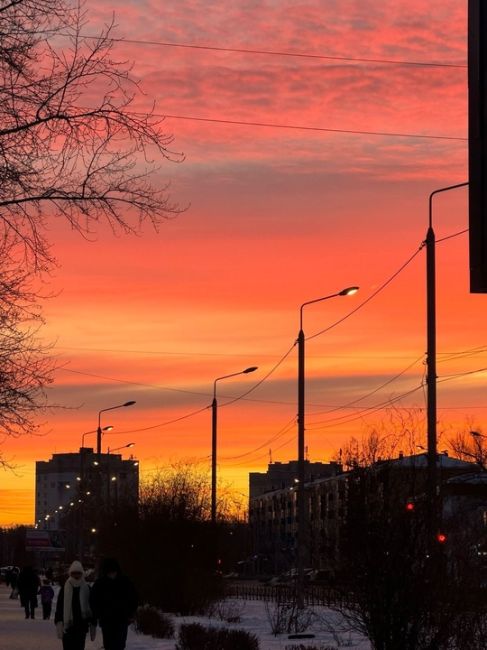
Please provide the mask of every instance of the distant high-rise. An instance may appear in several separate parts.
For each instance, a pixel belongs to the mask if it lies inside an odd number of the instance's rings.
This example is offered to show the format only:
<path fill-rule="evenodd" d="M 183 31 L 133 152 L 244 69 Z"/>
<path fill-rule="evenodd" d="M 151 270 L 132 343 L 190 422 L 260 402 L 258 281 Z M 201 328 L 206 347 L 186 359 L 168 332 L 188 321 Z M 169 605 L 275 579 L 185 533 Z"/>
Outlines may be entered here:
<path fill-rule="evenodd" d="M 290 487 L 295 487 L 298 475 L 298 461 L 290 461 L 285 463 L 277 462 L 269 463 L 267 472 L 249 472 L 249 499 L 251 500 L 265 493 Z M 340 474 L 342 469 L 340 464 L 336 462 L 325 463 L 305 461 L 305 478 L 306 482 L 311 482 L 318 479 L 327 478 Z"/>
<path fill-rule="evenodd" d="M 40 528 L 56 529 L 60 528 L 60 520 L 65 511 L 76 507 L 82 502 L 100 509 L 105 506 L 111 507 L 123 503 L 137 504 L 139 484 L 139 462 L 133 457 L 123 461 L 121 454 L 95 454 L 93 448 L 83 447 L 76 453 L 66 453 L 54 454 L 49 461 L 36 461 L 35 523 Z"/>

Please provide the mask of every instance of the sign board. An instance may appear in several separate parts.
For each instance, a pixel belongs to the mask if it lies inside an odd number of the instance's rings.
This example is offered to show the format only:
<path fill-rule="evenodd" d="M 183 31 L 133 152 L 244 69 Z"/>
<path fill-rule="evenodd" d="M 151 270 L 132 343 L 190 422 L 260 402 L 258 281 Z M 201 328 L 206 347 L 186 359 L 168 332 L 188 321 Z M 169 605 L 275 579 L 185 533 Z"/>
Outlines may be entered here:
<path fill-rule="evenodd" d="M 53 530 L 41 530 L 32 528 L 26 530 L 26 550 L 31 551 L 35 551 L 33 550 L 56 552 L 64 551 L 64 538 L 63 531 Z"/>

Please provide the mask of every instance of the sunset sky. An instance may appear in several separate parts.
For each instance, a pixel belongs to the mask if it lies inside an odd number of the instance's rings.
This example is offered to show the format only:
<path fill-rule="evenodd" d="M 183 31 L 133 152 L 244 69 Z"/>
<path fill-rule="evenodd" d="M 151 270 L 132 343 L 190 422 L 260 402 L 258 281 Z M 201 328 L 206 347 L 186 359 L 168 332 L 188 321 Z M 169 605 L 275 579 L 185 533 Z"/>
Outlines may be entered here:
<path fill-rule="evenodd" d="M 361 292 L 307 307 L 303 324 L 307 337 L 323 331 L 371 299 L 347 319 L 307 342 L 307 441 L 310 461 L 329 460 L 351 435 L 358 437 L 385 418 L 388 400 L 401 408 L 425 408 L 425 250 L 419 250 L 426 233 L 429 192 L 467 179 L 467 133 L 466 2 L 403 0 L 311 0 L 305 3 L 288 0 L 122 0 L 117 3 L 87 1 L 91 21 L 84 31 L 91 35 L 116 12 L 116 57 L 133 62 L 133 74 L 141 80 L 148 107 L 155 101 L 155 113 L 166 116 L 165 129 L 176 137 L 172 149 L 185 155 L 183 164 L 161 161 L 158 183 L 171 183 L 170 196 L 188 209 L 155 232 L 147 225 L 139 236 L 115 236 L 104 226 L 87 242 L 60 221 L 51 221 L 49 234 L 59 266 L 50 283 L 54 297 L 46 301 L 44 339 L 54 342 L 59 366 L 49 400 L 62 407 L 42 416 L 44 435 L 3 440 L 2 453 L 17 469 L 0 472 L 0 524 L 33 522 L 35 460 L 48 460 L 52 453 L 78 450 L 83 432 L 96 429 L 99 410 L 134 399 L 137 405 L 104 414 L 102 424 L 116 427 L 103 443 L 113 448 L 134 440 L 143 475 L 180 458 L 210 463 L 211 421 L 210 405 L 214 378 L 256 365 L 258 372 L 218 383 L 220 477 L 245 495 L 249 471 L 265 471 L 268 462 L 296 459 L 296 348 L 300 303 L 358 284 Z M 483 428 L 487 414 L 487 342 L 485 331 L 487 296 L 469 294 L 467 233 L 438 243 L 438 414 L 443 445 L 457 429 Z M 434 220 L 438 240 L 463 232 L 468 227 L 467 192 L 463 188 L 436 198 Z M 372 297 L 416 252 L 416 256 L 389 284 Z M 223 406 L 258 384 L 244 399 Z"/>

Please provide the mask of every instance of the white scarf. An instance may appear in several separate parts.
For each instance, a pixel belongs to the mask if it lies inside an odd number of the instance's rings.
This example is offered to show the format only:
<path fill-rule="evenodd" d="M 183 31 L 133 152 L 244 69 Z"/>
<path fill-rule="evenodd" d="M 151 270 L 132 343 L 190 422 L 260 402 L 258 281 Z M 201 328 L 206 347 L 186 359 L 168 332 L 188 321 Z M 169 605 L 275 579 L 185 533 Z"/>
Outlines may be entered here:
<path fill-rule="evenodd" d="M 73 591 L 73 587 L 80 587 L 80 605 L 82 618 L 86 620 L 92 617 L 92 614 L 89 603 L 89 596 L 90 592 L 89 587 L 83 578 L 77 580 L 71 577 L 69 577 L 66 582 L 64 588 L 63 616 L 64 620 L 64 630 L 68 629 L 73 623 L 73 613 L 72 609 Z"/>

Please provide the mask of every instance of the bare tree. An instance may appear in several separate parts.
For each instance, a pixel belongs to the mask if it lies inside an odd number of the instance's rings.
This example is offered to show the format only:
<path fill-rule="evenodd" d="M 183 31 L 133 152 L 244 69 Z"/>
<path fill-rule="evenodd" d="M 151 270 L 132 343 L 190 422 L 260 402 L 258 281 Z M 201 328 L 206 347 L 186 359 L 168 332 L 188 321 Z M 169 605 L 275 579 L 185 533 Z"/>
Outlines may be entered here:
<path fill-rule="evenodd" d="M 54 262 L 45 234 L 47 221 L 60 216 L 81 234 L 88 235 L 97 221 L 106 220 L 114 230 L 134 231 L 146 218 L 156 229 L 162 220 L 179 212 L 179 208 L 169 200 L 166 187 L 157 179 L 158 163 L 164 160 L 180 161 L 183 157 L 170 151 L 173 138 L 162 131 L 162 120 L 144 108 L 144 96 L 127 63 L 115 60 L 112 51 L 112 23 L 102 30 L 96 38 L 85 37 L 86 15 L 82 4 L 73 5 L 67 0 L 0 0 L 0 253 L 2 261 L 0 268 L 0 426 L 5 436 L 35 432 L 34 412 L 45 403 L 45 388 L 52 380 L 53 364 L 35 335 L 42 320 L 38 299 L 27 269 L 37 272 L 46 270 Z"/>
<path fill-rule="evenodd" d="M 468 431 L 464 430 L 456 433 L 453 437 L 448 440 L 449 447 L 452 449 L 453 455 L 461 460 L 477 463 L 482 470 L 487 469 L 487 437 L 480 431 Z"/>
<path fill-rule="evenodd" d="M 15 250 L 11 238 L 5 236 L 0 241 L 0 257 L 2 264 L 0 271 L 0 427 L 4 436 L 17 436 L 27 433 L 35 433 L 39 426 L 35 419 L 39 410 L 46 406 L 46 386 L 51 383 L 54 366 L 49 347 L 42 343 L 38 337 L 38 331 L 43 322 L 38 300 L 39 295 L 35 287 L 34 278 L 16 259 Z M 5 465 L 6 461 L 0 457 L 0 463 Z"/>
<path fill-rule="evenodd" d="M 142 515 L 147 516 L 155 511 L 167 520 L 179 520 L 204 521 L 209 519 L 211 491 L 208 472 L 196 465 L 185 462 L 178 462 L 168 467 L 159 469 L 155 475 L 141 485 L 140 492 L 140 506 Z"/>
<path fill-rule="evenodd" d="M 424 426 L 424 415 L 420 409 L 412 408 L 405 409 L 392 406 L 386 411 L 384 419 L 368 428 L 360 439 L 354 437 L 350 438 L 344 446 L 333 458 L 346 468 L 351 469 L 357 467 L 366 467 L 380 460 L 388 460 L 395 457 L 401 452 L 405 454 L 415 454 L 420 446 L 418 442 L 421 438 L 421 433 Z"/>
<path fill-rule="evenodd" d="M 2 36 L 0 48 L 0 218 L 4 228 L 16 234 L 37 266 L 50 258 L 44 232 L 47 219 L 62 217 L 81 233 L 89 233 L 94 222 L 105 218 L 113 228 L 131 232 L 146 218 L 157 228 L 161 220 L 177 213 L 180 209 L 168 199 L 166 184 L 160 188 L 154 180 L 157 169 L 153 159 L 179 161 L 183 157 L 169 150 L 173 137 L 163 132 L 161 119 L 139 107 L 143 94 L 127 63 L 118 61 L 112 55 L 112 22 L 95 39 L 83 36 L 87 18 L 82 5 L 72 8 L 63 0 L 9 0 L 0 2 L 0 29 Z"/>

